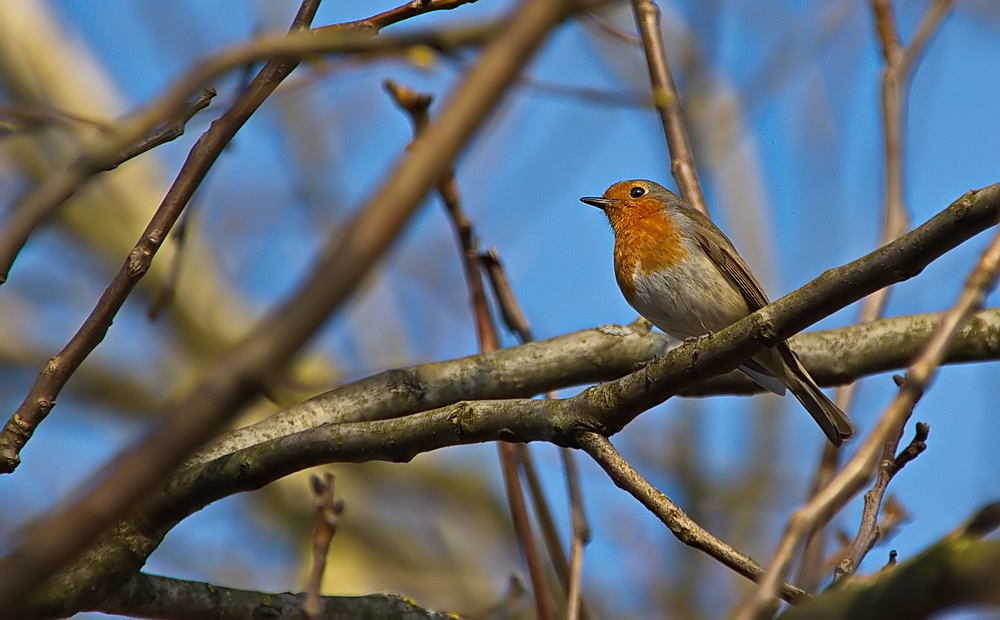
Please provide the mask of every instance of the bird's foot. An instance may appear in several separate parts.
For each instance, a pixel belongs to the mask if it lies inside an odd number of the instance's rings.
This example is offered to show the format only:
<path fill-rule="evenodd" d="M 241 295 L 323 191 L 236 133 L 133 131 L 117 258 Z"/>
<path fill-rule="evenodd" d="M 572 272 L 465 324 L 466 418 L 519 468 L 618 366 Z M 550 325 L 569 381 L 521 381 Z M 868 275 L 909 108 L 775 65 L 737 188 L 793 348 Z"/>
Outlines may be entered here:
<path fill-rule="evenodd" d="M 652 382 L 650 375 L 650 369 L 651 365 L 658 361 L 662 356 L 655 354 L 652 357 L 645 361 L 637 363 L 633 366 L 633 372 L 637 372 L 641 369 L 645 371 L 645 383 L 647 391 Z"/>
<path fill-rule="evenodd" d="M 692 354 L 692 365 L 696 362 L 699 355 L 701 343 L 706 339 L 708 339 L 714 336 L 714 332 L 710 330 L 707 333 L 697 336 L 688 337 L 684 339 L 684 344 L 695 344 Z"/>

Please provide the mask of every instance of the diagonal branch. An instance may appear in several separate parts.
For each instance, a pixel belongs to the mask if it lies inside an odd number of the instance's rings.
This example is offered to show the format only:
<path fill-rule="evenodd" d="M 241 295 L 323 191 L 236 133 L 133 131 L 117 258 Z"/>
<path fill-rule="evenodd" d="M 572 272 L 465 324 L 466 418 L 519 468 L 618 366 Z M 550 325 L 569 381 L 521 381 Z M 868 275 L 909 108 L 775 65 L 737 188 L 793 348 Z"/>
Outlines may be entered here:
<path fill-rule="evenodd" d="M 991 504 L 983 508 L 968 522 L 909 561 L 888 566 L 877 574 L 833 588 L 799 606 L 789 609 L 780 616 L 780 620 L 854 620 L 860 618 L 892 618 L 896 620 L 921 620 L 941 617 L 944 610 L 983 605 L 1000 606 L 1000 540 L 980 540 L 1000 526 L 1000 504 Z"/>
<path fill-rule="evenodd" d="M 1000 231 L 998 231 L 968 278 L 956 304 L 945 316 L 932 337 L 910 367 L 906 379 L 897 396 L 884 413 L 878 424 L 850 461 L 829 485 L 793 514 L 768 566 L 768 571 L 749 601 L 737 615 L 737 620 L 758 620 L 772 615 L 777 605 L 775 595 L 802 539 L 815 525 L 840 509 L 870 478 L 885 444 L 898 436 L 924 390 L 930 383 L 960 328 L 982 304 L 988 291 L 995 285 L 1000 264 Z M 848 572 L 855 568 L 849 565 Z"/>
<path fill-rule="evenodd" d="M 508 85 L 551 30 L 566 16 L 572 5 L 566 0 L 537 0 L 520 4 L 505 30 L 493 39 L 426 133 L 400 161 L 365 207 L 341 230 L 331 237 L 310 273 L 295 294 L 263 320 L 207 372 L 205 380 L 175 406 L 171 408 L 147 436 L 123 452 L 103 472 L 87 494 L 43 519 L 26 539 L 0 560 L 0 608 L 25 599 L 23 594 L 80 551 L 176 467 L 187 454 L 210 437 L 220 424 L 258 394 L 267 376 L 284 365 L 341 304 L 397 236 L 425 195 L 493 108 Z"/>
<path fill-rule="evenodd" d="M 693 520 L 666 496 L 655 488 L 625 461 L 606 437 L 597 433 L 585 432 L 579 436 L 578 443 L 605 471 L 615 484 L 632 495 L 650 511 L 659 518 L 682 543 L 704 552 L 741 575 L 753 581 L 758 581 L 764 574 L 763 568 L 752 559 L 736 550 L 714 536 Z M 780 584 L 781 597 L 791 603 L 797 603 L 809 597 L 807 593 L 791 585 Z"/>
<path fill-rule="evenodd" d="M 54 404 L 58 393 L 86 357 L 102 340 L 124 301 L 147 270 L 154 256 L 206 174 L 234 135 L 287 75 L 297 66 L 306 48 L 365 46 L 371 35 L 348 28 L 327 30 L 324 35 L 315 35 L 305 27 L 297 27 L 286 37 L 274 37 L 223 52 L 204 61 L 179 80 L 159 99 L 133 118 L 122 121 L 115 132 L 103 139 L 63 173 L 51 176 L 25 198 L 17 210 L 29 213 L 48 213 L 92 175 L 118 162 L 122 150 L 127 148 L 162 120 L 176 114 L 188 93 L 229 68 L 261 58 L 269 60 L 247 89 L 195 144 L 180 172 L 138 242 L 88 318 L 63 350 L 43 369 L 28 395 L 12 417 L 0 439 L 0 473 L 9 473 L 19 464 L 19 451 Z M 0 282 L 36 223 L 24 229 L 16 229 L 8 240 L 0 234 Z M 429 9 L 452 7 L 450 2 L 420 3 Z"/>
<path fill-rule="evenodd" d="M 881 244 L 885 245 L 905 233 L 911 225 L 905 197 L 905 132 L 909 92 L 914 70 L 928 41 L 952 6 L 954 0 L 934 0 L 928 8 L 917 34 L 908 48 L 904 48 L 897 27 L 891 0 L 871 0 L 886 67 L 883 72 L 881 93 L 883 122 L 886 196 Z M 812 591 L 819 584 L 823 563 L 823 524 L 819 524 L 811 535 L 803 554 L 801 583 L 805 589 Z M 831 481 L 839 462 L 839 451 L 826 444 L 813 488 L 813 495 Z M 858 320 L 858 324 L 867 324 L 882 316 L 891 289 L 887 287 L 874 293 L 866 299 Z M 856 384 L 852 382 L 838 388 L 835 398 L 837 405 L 844 411 L 850 411 L 856 391 Z M 895 452 L 896 445 L 886 448 L 887 455 Z"/>
<path fill-rule="evenodd" d="M 594 431 L 607 436 L 616 432 L 642 411 L 717 373 L 732 369 L 776 339 L 784 339 L 802 327 L 861 298 L 876 289 L 917 274 L 929 262 L 995 222 L 1000 214 L 1000 184 L 968 194 L 919 228 L 886 247 L 848 265 L 830 270 L 813 282 L 702 342 L 697 363 L 691 366 L 691 345 L 673 349 L 647 368 L 563 400 L 514 399 L 465 402 L 393 419 L 323 425 L 271 439 L 206 461 L 197 459 L 173 474 L 140 509 L 105 536 L 70 567 L 51 580 L 34 605 L 69 615 L 79 610 L 80 601 L 101 593 L 100 587 L 132 574 L 175 524 L 207 504 L 234 493 L 256 489 L 293 472 L 324 463 L 380 460 L 405 461 L 420 453 L 453 445 L 495 441 L 546 441 L 569 446 L 581 432 Z M 80 593 L 68 598 L 66 592 Z"/>
<path fill-rule="evenodd" d="M 863 559 L 871 550 L 881 536 L 879 520 L 883 498 L 892 479 L 903 467 L 926 449 L 926 443 L 929 433 L 929 424 L 917 422 L 914 438 L 906 448 L 897 455 L 895 452 L 898 442 L 894 441 L 887 442 L 883 448 L 874 485 L 865 495 L 861 520 L 856 537 L 849 546 L 846 553 L 836 569 L 835 580 L 839 580 L 854 574 Z M 892 505 L 887 503 L 887 510 Z"/>
<path fill-rule="evenodd" d="M 13 209 L 13 214 L 0 230 L 0 285 L 5 282 L 11 265 L 33 231 L 63 203 L 70 198 L 87 179 L 99 173 L 113 170 L 123 163 L 183 135 L 186 123 L 198 112 L 207 107 L 216 94 L 213 89 L 207 88 L 191 102 L 183 106 L 172 118 L 166 114 L 167 122 L 155 130 L 151 129 L 147 135 L 141 135 L 129 144 L 123 141 L 120 149 L 108 153 L 107 157 L 100 159 L 84 156 L 78 157 L 65 171 L 53 176 L 38 189 L 30 194 Z"/>

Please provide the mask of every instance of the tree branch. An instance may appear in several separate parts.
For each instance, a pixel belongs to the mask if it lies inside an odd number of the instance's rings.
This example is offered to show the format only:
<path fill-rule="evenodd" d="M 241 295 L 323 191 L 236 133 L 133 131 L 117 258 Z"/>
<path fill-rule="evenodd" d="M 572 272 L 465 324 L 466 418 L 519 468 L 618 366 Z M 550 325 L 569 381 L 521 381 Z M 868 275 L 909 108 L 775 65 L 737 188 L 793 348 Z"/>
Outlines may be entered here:
<path fill-rule="evenodd" d="M 367 52 L 389 48 L 393 49 L 423 43 L 434 45 L 454 45 L 471 40 L 481 41 L 484 34 L 495 30 L 489 27 L 460 33 L 425 32 L 392 38 L 386 37 L 373 39 L 372 35 L 386 25 L 398 22 L 401 16 L 426 12 L 430 10 L 450 9 L 470 1 L 430 0 L 426 2 L 408 2 L 401 9 L 391 10 L 374 17 L 345 24 L 338 24 L 312 30 L 305 29 L 283 36 L 262 36 L 249 43 L 231 47 L 204 59 L 179 78 L 155 100 L 144 108 L 119 121 L 114 131 L 106 135 L 97 136 L 86 145 L 74 166 L 45 180 L 22 200 L 16 209 L 32 215 L 32 219 L 19 223 L 9 236 L 0 236 L 0 285 L 5 281 L 12 264 L 24 243 L 45 213 L 49 213 L 93 176 L 110 166 L 119 154 L 163 122 L 178 115 L 183 108 L 186 99 L 213 80 L 233 69 L 263 61 L 297 65 L 302 58 L 315 54 Z M 255 99 L 245 92 L 241 99 L 244 104 Z M 251 105 L 255 108 L 269 95 L 269 91 Z"/>
<path fill-rule="evenodd" d="M 633 5 L 649 70 L 654 102 L 660 115 L 671 158 L 671 169 L 682 198 L 689 204 L 704 214 L 709 215 L 707 205 L 699 183 L 693 155 L 685 128 L 683 110 L 672 76 L 662 36 L 659 7 L 651 0 L 633 0 Z"/>
<path fill-rule="evenodd" d="M 883 498 L 893 477 L 906 465 L 926 449 L 926 442 L 929 432 L 929 425 L 917 422 L 914 438 L 907 447 L 897 455 L 895 451 L 898 442 L 894 441 L 887 442 L 883 449 L 882 456 L 878 465 L 876 480 L 872 489 L 865 494 L 861 521 L 855 538 L 848 548 L 837 568 L 835 578 L 840 579 L 854 574 L 861 562 L 874 546 L 881 534 L 878 518 L 881 510 Z"/>
<path fill-rule="evenodd" d="M 1000 524 L 1000 504 L 993 504 L 982 509 L 970 522 L 908 562 L 897 564 L 868 577 L 858 578 L 825 592 L 782 614 L 779 620 L 857 620 L 887 618 L 898 620 L 924 620 L 945 610 L 976 605 L 1000 605 L 1000 540 L 980 541 Z"/>
<path fill-rule="evenodd" d="M 606 437 L 597 433 L 585 432 L 579 436 L 578 443 L 605 471 L 615 484 L 632 495 L 667 526 L 677 539 L 687 545 L 704 552 L 741 575 L 756 582 L 764 575 L 764 569 L 752 559 L 715 537 L 693 520 L 666 496 L 650 484 L 623 459 Z M 809 597 L 807 593 L 791 585 L 781 583 L 780 590 L 782 598 L 793 604 Z"/>
<path fill-rule="evenodd" d="M 914 407 L 933 378 L 951 343 L 968 317 L 982 305 L 987 292 L 995 285 L 1000 262 L 1000 231 L 998 231 L 969 276 L 956 304 L 945 315 L 932 337 L 908 370 L 906 379 L 897 396 L 885 411 L 877 425 L 849 462 L 830 484 L 793 514 L 768 566 L 768 571 L 749 601 L 736 616 L 738 620 L 760 620 L 773 614 L 777 605 L 775 596 L 801 540 L 817 524 L 839 510 L 870 478 L 879 456 L 887 442 L 896 442 Z"/>
<path fill-rule="evenodd" d="M 161 620 L 235 620 L 251 618 L 266 618 L 270 620 L 308 620 L 303 608 L 306 598 L 306 593 L 268 593 L 235 589 L 206 583 L 175 579 L 138 572 L 122 588 L 104 601 L 88 610 L 102 613 Z M 391 618 L 395 620 L 454 620 L 454 614 L 436 612 L 418 607 L 412 601 L 396 594 L 378 594 L 363 596 L 321 596 L 323 612 L 316 618 L 323 620 L 345 620 L 359 618 Z"/>
<path fill-rule="evenodd" d="M 464 402 L 395 419 L 323 425 L 287 436 L 283 436 L 201 463 L 195 461 L 175 473 L 148 502 L 64 571 L 47 583 L 45 593 L 34 604 L 52 615 L 79 610 L 65 593 L 93 594 L 100 585 L 122 583 L 108 578 L 109 573 L 129 577 L 158 544 L 161 537 L 181 519 L 223 496 L 258 488 L 302 468 L 333 462 L 355 462 L 375 460 L 404 461 L 419 453 L 452 445 L 494 441 L 545 441 L 571 446 L 580 432 L 594 431 L 607 436 L 617 432 L 642 411 L 715 374 L 736 368 L 742 361 L 777 339 L 784 339 L 808 323 L 849 304 L 876 289 L 916 274 L 929 262 L 976 233 L 995 223 L 1000 213 L 1000 185 L 970 193 L 920 227 L 886 247 L 845 266 L 832 269 L 813 282 L 702 342 L 697 362 L 692 364 L 692 345 L 678 347 L 644 369 L 563 400 L 516 400 Z"/>
<path fill-rule="evenodd" d="M 250 426 L 226 432 L 190 459 L 188 463 L 199 463 L 266 441 L 324 424 L 360 421 L 399 417 L 450 405 L 462 400 L 526 398 L 552 390 L 617 379 L 632 372 L 637 364 L 665 354 L 674 344 L 667 336 L 641 327 L 609 325 L 483 354 L 406 368 L 389 370 L 335 389 L 292 406 Z M 790 340 L 812 376 L 825 387 L 866 375 L 903 368 L 927 341 L 944 313 L 935 313 L 878 320 L 868 325 L 799 334 Z M 945 362 L 954 363 L 1000 359 L 1000 309 L 981 310 L 964 326 Z M 678 393 L 682 396 L 745 395 L 760 393 L 761 388 L 737 371 L 703 381 Z"/>
<path fill-rule="evenodd" d="M 430 188 L 491 111 L 509 83 L 554 26 L 564 18 L 571 7 L 568 0 L 537 0 L 521 4 L 507 27 L 485 49 L 476 67 L 468 74 L 422 139 L 405 155 L 367 205 L 329 240 L 313 269 L 295 294 L 262 321 L 207 372 L 205 380 L 168 412 L 150 433 L 116 458 L 86 495 L 43 519 L 22 543 L 0 560 L 0 608 L 25 599 L 25 593 L 80 550 L 153 488 L 196 447 L 205 441 L 222 422 L 258 394 L 267 376 L 286 363 L 344 300 L 393 241 Z"/>

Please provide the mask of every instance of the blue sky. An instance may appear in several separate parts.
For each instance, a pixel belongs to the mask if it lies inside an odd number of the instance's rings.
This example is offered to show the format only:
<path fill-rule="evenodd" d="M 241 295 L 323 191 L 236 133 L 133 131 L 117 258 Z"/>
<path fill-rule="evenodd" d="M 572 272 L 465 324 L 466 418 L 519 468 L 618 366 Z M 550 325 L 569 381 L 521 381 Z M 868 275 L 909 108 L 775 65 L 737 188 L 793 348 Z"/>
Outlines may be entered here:
<path fill-rule="evenodd" d="M 803 1 L 755 3 L 662 2 L 672 61 L 693 122 L 691 132 L 713 217 L 739 247 L 774 299 L 875 248 L 879 234 L 884 183 L 879 86 L 882 63 L 868 3 Z M 529 84 L 512 91 L 457 162 L 459 188 L 484 245 L 497 246 L 538 339 L 636 317 L 617 290 L 611 267 L 611 234 L 601 214 L 577 201 L 625 178 L 651 178 L 672 187 L 666 145 L 654 110 L 552 94 Z M 306 75 L 304 87 L 280 95 L 250 121 L 210 175 L 194 203 L 198 238 L 226 241 L 218 246 L 218 267 L 238 285 L 252 311 L 260 314 L 294 287 L 326 233 L 374 189 L 410 139 L 409 121 L 391 105 L 380 86 L 385 77 L 444 96 L 475 56 L 467 52 L 421 69 L 399 60 L 352 66 L 337 65 L 330 76 Z M 913 81 L 906 152 L 907 196 L 914 225 L 922 223 L 967 191 L 1000 181 L 996 146 L 1000 131 L 1000 11 L 984 2 L 961 2 L 933 39 Z M 476 346 L 451 232 L 437 203 L 429 199 L 384 262 L 312 345 L 338 359 L 348 377 L 364 376 L 383 368 L 472 354 Z M 931 423 L 929 449 L 893 481 L 892 490 L 914 518 L 890 543 L 903 559 L 911 557 L 1000 494 L 1000 461 L 991 445 L 1000 429 L 996 406 L 1000 364 L 987 363 L 945 368 L 919 405 L 914 419 Z M 198 58 L 266 30 L 284 29 L 295 9 L 292 3 L 88 1 L 52 2 L 68 32 L 89 46 L 119 87 L 126 109 L 141 106 Z M 645 414 L 614 440 L 642 466 L 655 467 L 655 450 L 695 414 L 704 476 L 723 481 L 746 462 L 748 428 L 763 416 L 775 424 L 775 478 L 793 492 L 774 508 L 772 536 L 751 553 L 763 561 L 793 503 L 807 488 L 823 438 L 795 401 L 759 397 L 670 402 Z M 17 521 L 51 504 L 143 427 L 133 418 L 67 397 L 31 443 L 16 477 L 0 480 L 0 492 L 22 498 L 17 510 L 0 510 L 4 522 Z M 189 519 L 167 538 L 174 550 L 155 554 L 148 569 L 178 576 L 209 579 L 211 568 L 183 562 L 184 550 L 219 545 L 212 555 L 233 566 L 267 567 L 228 585 L 280 590 L 300 588 L 292 542 L 252 515 L 251 500 L 234 497 Z M 655 520 L 581 457 L 595 538 L 588 552 L 587 580 L 620 593 L 622 608 L 642 616 L 644 591 L 630 568 L 636 540 L 654 541 L 663 554 L 637 563 L 655 573 L 679 546 Z M 570 21 L 556 32 L 528 71 L 534 81 L 642 95 L 648 84 L 640 51 Z M 887 311 L 889 317 L 949 308 L 988 238 L 982 234 L 894 290 Z M 852 416 L 864 434 L 896 392 L 887 374 L 863 381 Z M 479 446 L 422 457 L 444 466 L 478 469 L 500 494 L 493 447 Z M 153 339 L 137 305 L 116 322 L 104 354 L 130 364 L 130 337 Z M 484 0 L 455 11 L 427 16 L 403 28 L 457 23 L 500 15 L 510 3 Z M 315 20 L 318 25 L 362 17 L 392 6 L 389 2 L 326 3 Z M 184 139 L 156 151 L 168 179 L 211 115 L 202 115 Z M 557 454 L 547 445 L 536 449 L 557 502 L 562 501 Z M 7 373 L 4 401 L 11 411 L 30 384 L 30 370 Z M 899 2 L 902 37 L 908 42 L 926 2 Z M 686 488 L 669 470 L 643 471 L 669 496 Z M 44 465 L 43 454 L 72 454 L 78 474 Z M 858 313 L 854 306 L 819 323 L 821 329 L 849 324 Z M 874 570 L 884 563 L 888 549 L 876 548 L 862 569 Z M 250 550 L 235 543 L 264 532 L 268 542 Z M 631 32 L 629 13 L 616 9 L 607 17 Z M 860 508 L 853 504 L 838 523 L 851 530 Z M 219 82 L 220 103 L 232 97 L 233 79 Z M 316 121 L 303 128 L 289 122 L 296 112 Z M 31 265 L 44 270 L 41 244 Z M 391 347 L 378 348 L 388 333 L 397 336 Z"/>

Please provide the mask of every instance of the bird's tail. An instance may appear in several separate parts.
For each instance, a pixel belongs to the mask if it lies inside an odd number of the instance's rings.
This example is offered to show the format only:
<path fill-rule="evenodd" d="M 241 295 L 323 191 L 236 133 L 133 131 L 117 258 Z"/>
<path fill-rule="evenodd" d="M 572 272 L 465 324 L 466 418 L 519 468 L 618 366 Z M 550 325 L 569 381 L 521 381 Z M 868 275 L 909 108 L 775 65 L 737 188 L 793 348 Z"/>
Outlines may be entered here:
<path fill-rule="evenodd" d="M 832 444 L 838 447 L 846 440 L 853 436 L 855 428 L 850 420 L 820 389 L 801 363 L 793 351 L 786 346 L 783 351 L 778 351 L 787 365 L 785 376 L 787 387 L 812 416 Z"/>

